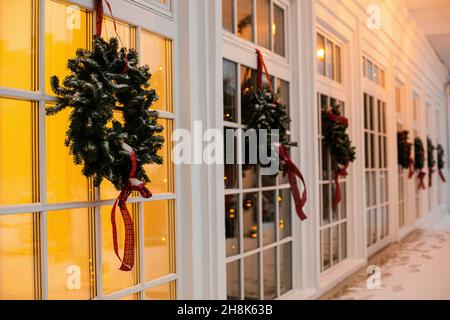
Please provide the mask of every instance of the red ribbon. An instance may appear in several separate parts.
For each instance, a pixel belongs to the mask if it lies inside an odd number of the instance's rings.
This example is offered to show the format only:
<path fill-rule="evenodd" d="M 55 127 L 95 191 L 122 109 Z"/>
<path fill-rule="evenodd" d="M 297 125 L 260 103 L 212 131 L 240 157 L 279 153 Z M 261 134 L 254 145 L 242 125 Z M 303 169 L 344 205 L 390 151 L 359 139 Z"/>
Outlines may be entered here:
<path fill-rule="evenodd" d="M 261 51 L 258 49 L 256 49 L 257 54 L 258 58 L 257 69 L 257 85 L 258 89 L 262 89 L 262 74 L 264 70 L 264 72 L 268 82 L 270 91 L 273 92 L 273 87 L 270 76 L 262 55 Z"/>
<path fill-rule="evenodd" d="M 301 172 L 298 167 L 294 164 L 290 158 L 288 153 L 282 145 L 280 145 L 279 150 L 279 155 L 283 163 L 283 170 L 284 176 L 288 175 L 289 183 L 290 181 L 291 191 L 295 205 L 297 214 L 302 221 L 308 219 L 303 210 L 307 200 L 307 190 L 305 181 L 303 176 Z M 297 183 L 297 177 L 299 177 L 302 182 L 304 188 L 302 196 L 300 196 L 300 192 Z"/>
<path fill-rule="evenodd" d="M 346 126 L 348 126 L 348 119 L 346 117 L 339 115 L 334 114 L 331 110 L 328 110 L 327 114 L 330 120 L 336 122 L 340 123 Z"/>
<path fill-rule="evenodd" d="M 421 189 L 425 190 L 426 188 L 424 179 L 426 175 L 426 173 L 425 172 L 421 170 L 418 175 L 419 183 L 418 190 L 422 190 Z"/>
<path fill-rule="evenodd" d="M 136 156 L 134 150 L 130 150 L 130 158 L 132 166 L 130 173 L 128 182 L 126 186 L 124 186 L 113 206 L 111 213 L 111 218 L 113 237 L 113 244 L 115 253 L 121 262 L 121 266 L 118 270 L 125 271 L 130 271 L 133 269 L 135 260 L 135 240 L 133 220 L 127 208 L 126 202 L 133 191 L 139 191 L 142 197 L 147 198 L 153 197 L 151 193 L 142 182 L 134 178 L 137 167 Z M 117 229 L 115 213 L 117 205 L 119 206 L 124 224 L 125 230 L 124 253 L 122 259 L 119 254 Z"/>
<path fill-rule="evenodd" d="M 433 168 L 429 168 L 429 186 L 431 189 L 433 182 L 433 175 L 435 172 L 435 171 Z"/>
<path fill-rule="evenodd" d="M 414 175 L 414 160 L 411 158 L 409 162 L 409 173 L 408 178 L 411 179 Z"/>
<path fill-rule="evenodd" d="M 102 30 L 102 25 L 104 13 L 103 2 L 103 0 L 97 0 L 97 6 L 96 4 L 97 9 L 96 22 L 96 35 L 101 38 Z M 117 24 L 113 14 L 111 5 L 109 1 L 105 0 L 104 0 L 110 12 L 114 27 L 114 29 L 118 39 L 123 47 L 125 47 L 118 33 L 117 28 Z M 122 72 L 123 74 L 127 72 L 129 69 L 129 65 L 128 56 L 129 55 L 125 54 L 125 64 L 124 69 Z"/>
<path fill-rule="evenodd" d="M 442 182 L 446 183 L 446 179 L 441 169 L 439 169 L 438 172 L 439 176 L 442 181 Z"/>
<path fill-rule="evenodd" d="M 347 170 L 349 166 L 348 162 L 345 166 L 335 171 L 334 177 L 335 189 L 335 193 L 333 201 L 333 209 L 336 209 L 338 205 L 342 200 L 341 187 L 340 189 L 339 177 L 345 177 L 348 175 Z"/>

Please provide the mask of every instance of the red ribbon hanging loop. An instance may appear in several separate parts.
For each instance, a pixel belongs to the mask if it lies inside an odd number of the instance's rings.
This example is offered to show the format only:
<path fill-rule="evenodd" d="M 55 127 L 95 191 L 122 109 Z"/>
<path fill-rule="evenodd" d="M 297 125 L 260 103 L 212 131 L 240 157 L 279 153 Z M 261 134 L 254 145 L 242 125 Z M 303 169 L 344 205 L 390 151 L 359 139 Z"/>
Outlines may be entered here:
<path fill-rule="evenodd" d="M 419 182 L 418 189 L 420 190 L 424 190 L 426 189 L 425 182 L 426 173 L 425 172 L 421 170 L 418 175 Z"/>
<path fill-rule="evenodd" d="M 433 184 L 433 175 L 435 172 L 436 171 L 432 168 L 429 168 L 429 187 L 431 188 Z"/>
<path fill-rule="evenodd" d="M 441 169 L 439 169 L 438 172 L 439 176 L 442 181 L 442 182 L 446 183 L 446 179 Z"/>
<path fill-rule="evenodd" d="M 409 162 L 409 171 L 408 178 L 411 179 L 414 175 L 414 159 L 411 158 Z"/>

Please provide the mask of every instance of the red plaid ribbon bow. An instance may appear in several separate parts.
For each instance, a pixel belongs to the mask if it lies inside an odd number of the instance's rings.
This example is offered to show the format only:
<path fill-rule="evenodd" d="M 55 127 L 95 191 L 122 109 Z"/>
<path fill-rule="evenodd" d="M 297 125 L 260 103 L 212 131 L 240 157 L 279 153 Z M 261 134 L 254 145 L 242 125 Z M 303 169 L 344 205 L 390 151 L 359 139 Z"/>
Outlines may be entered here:
<path fill-rule="evenodd" d="M 129 212 L 126 204 L 127 200 L 133 191 L 139 191 L 142 197 L 147 198 L 152 197 L 152 193 L 148 190 L 142 182 L 134 178 L 137 169 L 136 156 L 134 151 L 130 146 L 123 144 L 124 149 L 129 152 L 131 163 L 132 165 L 127 185 L 123 187 L 121 192 L 115 202 L 111 212 L 111 219 L 113 235 L 113 244 L 115 253 L 121 262 L 122 264 L 120 268 L 121 271 L 130 271 L 133 269 L 135 260 L 135 240 L 133 220 Z M 116 220 L 116 209 L 117 205 L 119 206 L 124 224 L 125 230 L 125 237 L 123 258 L 121 258 L 119 254 L 117 229 Z"/>

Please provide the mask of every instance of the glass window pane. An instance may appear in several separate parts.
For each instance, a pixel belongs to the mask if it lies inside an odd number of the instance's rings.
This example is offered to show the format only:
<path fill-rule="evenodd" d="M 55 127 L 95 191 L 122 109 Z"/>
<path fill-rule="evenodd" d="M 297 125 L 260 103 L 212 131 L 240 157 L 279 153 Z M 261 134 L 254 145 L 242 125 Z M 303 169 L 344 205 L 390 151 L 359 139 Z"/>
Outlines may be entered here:
<path fill-rule="evenodd" d="M 333 79 L 334 79 L 334 46 L 332 42 L 328 40 L 326 40 L 326 46 L 325 50 L 326 60 L 326 74 L 328 78 Z"/>
<path fill-rule="evenodd" d="M 234 33 L 234 8 L 233 10 L 234 4 L 234 0 L 222 0 L 222 18 L 223 28 L 228 31 Z"/>
<path fill-rule="evenodd" d="M 322 231 L 321 232 L 322 259 L 322 271 L 324 271 L 331 267 L 331 263 L 330 256 L 331 252 L 330 248 L 331 244 L 331 239 L 330 232 L 331 230 L 332 229 L 328 228 Z"/>
<path fill-rule="evenodd" d="M 36 155 L 33 151 L 36 146 L 37 130 L 36 131 L 37 122 L 36 109 L 32 103 L 15 100 L 3 99 L 0 98 L 0 205 L 6 205 L 32 203 L 33 201 L 37 201 L 36 197 L 33 193 L 33 168 L 36 164 L 34 158 Z"/>
<path fill-rule="evenodd" d="M 292 235 L 291 230 L 291 189 L 284 189 L 279 191 L 280 193 L 278 200 L 279 204 L 279 231 L 280 239 L 283 239 Z"/>
<path fill-rule="evenodd" d="M 258 248 L 259 244 L 259 238 L 258 215 L 258 193 L 252 193 L 248 194 L 243 194 L 243 226 L 244 248 L 244 252 Z"/>
<path fill-rule="evenodd" d="M 263 232 L 263 245 L 267 245 L 275 242 L 276 234 L 275 235 L 276 230 L 275 226 L 276 208 L 276 191 L 267 191 L 262 193 L 262 210 Z"/>
<path fill-rule="evenodd" d="M 223 64 L 223 90 L 224 112 L 224 121 L 237 122 L 237 65 L 234 63 L 224 59 Z"/>
<path fill-rule="evenodd" d="M 371 61 L 369 60 L 367 60 L 367 75 L 369 80 L 373 80 L 373 69 L 372 65 L 373 66 Z"/>
<path fill-rule="evenodd" d="M 260 286 L 259 257 L 259 253 L 251 256 L 244 258 L 244 279 L 245 283 L 244 288 L 244 300 L 260 300 Z"/>
<path fill-rule="evenodd" d="M 256 188 L 258 185 L 258 166 L 256 165 L 243 165 L 242 172 L 242 178 L 243 188 Z"/>
<path fill-rule="evenodd" d="M 46 71 L 45 80 L 46 84 L 45 89 L 47 94 L 53 94 L 50 83 L 50 78 L 55 75 L 59 76 L 61 83 L 65 76 L 69 74 L 67 66 L 67 60 L 76 56 L 76 50 L 80 48 L 85 49 L 90 46 L 88 36 L 88 13 L 79 9 L 78 7 L 51 0 L 45 0 L 45 55 Z"/>
<path fill-rule="evenodd" d="M 102 32 L 101 36 L 105 39 L 109 39 L 113 37 L 117 37 L 118 34 L 120 38 L 119 45 L 122 45 L 129 49 L 131 48 L 135 48 L 134 29 L 133 27 L 125 23 L 116 20 L 117 31 L 117 35 L 115 30 L 114 23 L 112 19 L 106 16 L 103 20 Z"/>
<path fill-rule="evenodd" d="M 257 3 L 257 9 L 256 13 L 257 21 L 257 39 L 258 45 L 262 46 L 270 50 L 270 0 L 257 0 L 256 5 Z"/>
<path fill-rule="evenodd" d="M 230 300 L 239 300 L 240 298 L 240 260 L 238 260 L 227 264 L 227 299 Z"/>
<path fill-rule="evenodd" d="M 341 53 L 341 49 L 340 47 L 336 45 L 335 48 L 335 73 L 336 71 L 335 80 L 338 82 L 342 82 L 342 70 L 341 66 L 342 62 Z"/>
<path fill-rule="evenodd" d="M 241 65 L 241 118 L 242 116 L 241 123 L 244 124 L 248 124 L 249 120 L 253 113 L 253 107 L 250 102 L 251 99 L 257 86 L 257 72 L 250 68 Z"/>
<path fill-rule="evenodd" d="M 171 41 L 143 30 L 141 33 L 141 65 L 149 65 L 151 76 L 150 83 L 151 87 L 155 90 L 159 98 L 152 106 L 154 109 L 172 112 L 173 108 L 172 103 L 172 46 Z"/>
<path fill-rule="evenodd" d="M 116 255 L 114 251 L 111 221 L 111 206 L 103 206 L 101 209 L 101 222 L 100 220 L 102 243 L 101 241 L 102 259 L 102 270 L 103 292 L 105 294 L 109 294 L 135 285 L 137 280 L 136 268 L 131 272 L 124 272 L 119 270 L 121 263 Z M 125 233 L 123 222 L 121 217 L 120 210 L 116 209 L 116 218 L 119 250 L 122 255 L 123 252 Z M 135 216 L 135 206 L 128 204 L 128 208 L 133 218 L 133 221 L 136 221 Z"/>
<path fill-rule="evenodd" d="M 330 185 L 325 183 L 322 187 L 322 208 L 323 212 L 322 219 L 323 223 L 321 224 L 325 225 L 330 223 L 331 200 L 330 199 L 331 196 L 330 191 Z"/>
<path fill-rule="evenodd" d="M 325 38 L 321 34 L 317 34 L 317 53 L 316 51 L 317 59 L 317 63 L 318 73 L 324 76 L 326 75 L 325 72 Z"/>
<path fill-rule="evenodd" d="M 277 298 L 277 277 L 276 254 L 276 247 L 268 250 L 264 251 L 263 255 L 264 285 L 264 300 L 270 300 Z"/>
<path fill-rule="evenodd" d="M 274 5 L 274 22 L 272 28 L 272 30 L 274 38 L 274 52 L 282 56 L 285 56 L 285 30 L 284 11 L 283 9 L 276 5 Z"/>
<path fill-rule="evenodd" d="M 284 294 L 292 289 L 292 243 L 291 242 L 281 245 L 280 250 L 280 286 L 281 294 Z"/>
<path fill-rule="evenodd" d="M 346 259 L 347 257 L 347 223 L 344 223 L 340 225 L 340 230 L 341 254 L 341 259 Z"/>
<path fill-rule="evenodd" d="M 332 229 L 332 250 L 333 254 L 332 255 L 333 261 L 333 265 L 337 264 L 339 261 L 339 228 L 338 226 L 334 226 Z"/>
<path fill-rule="evenodd" d="M 145 280 L 150 281 L 175 272 L 174 268 L 175 264 L 175 254 L 174 247 L 175 243 L 174 234 L 174 221 L 173 206 L 170 201 L 153 201 L 144 203 L 144 221 L 142 222 L 144 226 L 144 258 Z"/>
<path fill-rule="evenodd" d="M 237 139 L 234 134 L 235 134 L 235 130 L 231 128 L 225 128 L 224 145 L 224 157 L 225 157 L 224 161 L 225 165 L 224 166 L 224 184 L 226 189 L 234 189 L 238 188 L 239 183 L 238 179 L 239 173 L 237 162 Z"/>
<path fill-rule="evenodd" d="M 175 300 L 176 298 L 176 282 L 174 281 L 169 283 L 168 283 L 155 287 L 151 288 L 146 291 L 145 292 L 145 299 L 148 300 Z"/>
<path fill-rule="evenodd" d="M 229 196 L 225 196 L 225 215 L 226 237 L 226 253 L 227 257 L 235 255 L 240 252 L 240 232 L 239 223 L 240 219 L 239 208 L 239 195 L 231 195 Z"/>
<path fill-rule="evenodd" d="M 247 40 L 253 41 L 253 0 L 240 0 L 237 9 L 237 17 L 238 21 L 237 32 L 238 36 Z"/>
<path fill-rule="evenodd" d="M 0 216 L 0 299 L 5 300 L 20 300 L 25 299 L 29 300 L 34 299 L 34 247 L 35 247 L 33 231 L 33 214 L 18 214 L 9 216 Z"/>
<path fill-rule="evenodd" d="M 80 300 L 92 298 L 90 293 L 95 281 L 94 262 L 90 257 L 90 227 L 89 208 L 60 211 L 48 212 L 47 217 L 48 278 L 49 298 L 65 300 L 71 299 Z"/>
<path fill-rule="evenodd" d="M 171 120 L 159 119 L 158 123 L 165 128 L 161 134 L 164 137 L 165 141 L 162 147 L 158 153 L 163 159 L 163 164 L 161 165 L 157 164 L 145 165 L 144 170 L 151 181 L 146 185 L 153 194 L 169 193 L 173 193 L 173 169 L 171 161 L 172 143 L 172 136 L 173 128 L 172 130 L 173 123 Z"/>
<path fill-rule="evenodd" d="M 32 53 L 36 53 L 37 49 L 33 45 L 37 33 L 34 25 L 35 21 L 33 17 L 37 16 L 37 0 L 2 0 L 0 3 L 0 86 L 28 90 L 35 90 L 38 88 L 33 88 L 37 75 L 34 67 L 36 56 Z"/>
<path fill-rule="evenodd" d="M 66 109 L 56 115 L 50 117 L 46 117 L 46 140 L 47 166 L 46 170 L 47 200 L 50 203 L 63 202 L 84 201 L 88 201 L 88 181 L 81 173 L 82 167 L 74 164 L 72 155 L 69 154 L 70 149 L 65 146 L 66 133 L 69 123 L 70 110 Z"/>

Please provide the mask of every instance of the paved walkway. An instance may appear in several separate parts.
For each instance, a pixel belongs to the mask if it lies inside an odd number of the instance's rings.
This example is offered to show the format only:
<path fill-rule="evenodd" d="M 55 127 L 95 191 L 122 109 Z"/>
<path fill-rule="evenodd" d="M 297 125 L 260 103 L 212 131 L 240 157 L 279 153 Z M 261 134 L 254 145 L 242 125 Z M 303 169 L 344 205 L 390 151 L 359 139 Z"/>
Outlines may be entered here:
<path fill-rule="evenodd" d="M 379 266 L 381 271 L 381 288 L 373 290 L 367 289 L 367 280 L 368 276 L 365 268 L 324 295 L 321 299 L 360 300 L 375 300 L 386 299 L 390 300 L 429 299 L 450 300 L 450 216 L 447 216 L 435 225 L 425 230 L 418 230 L 414 232 L 398 244 L 394 244 L 370 259 L 369 264 Z"/>

